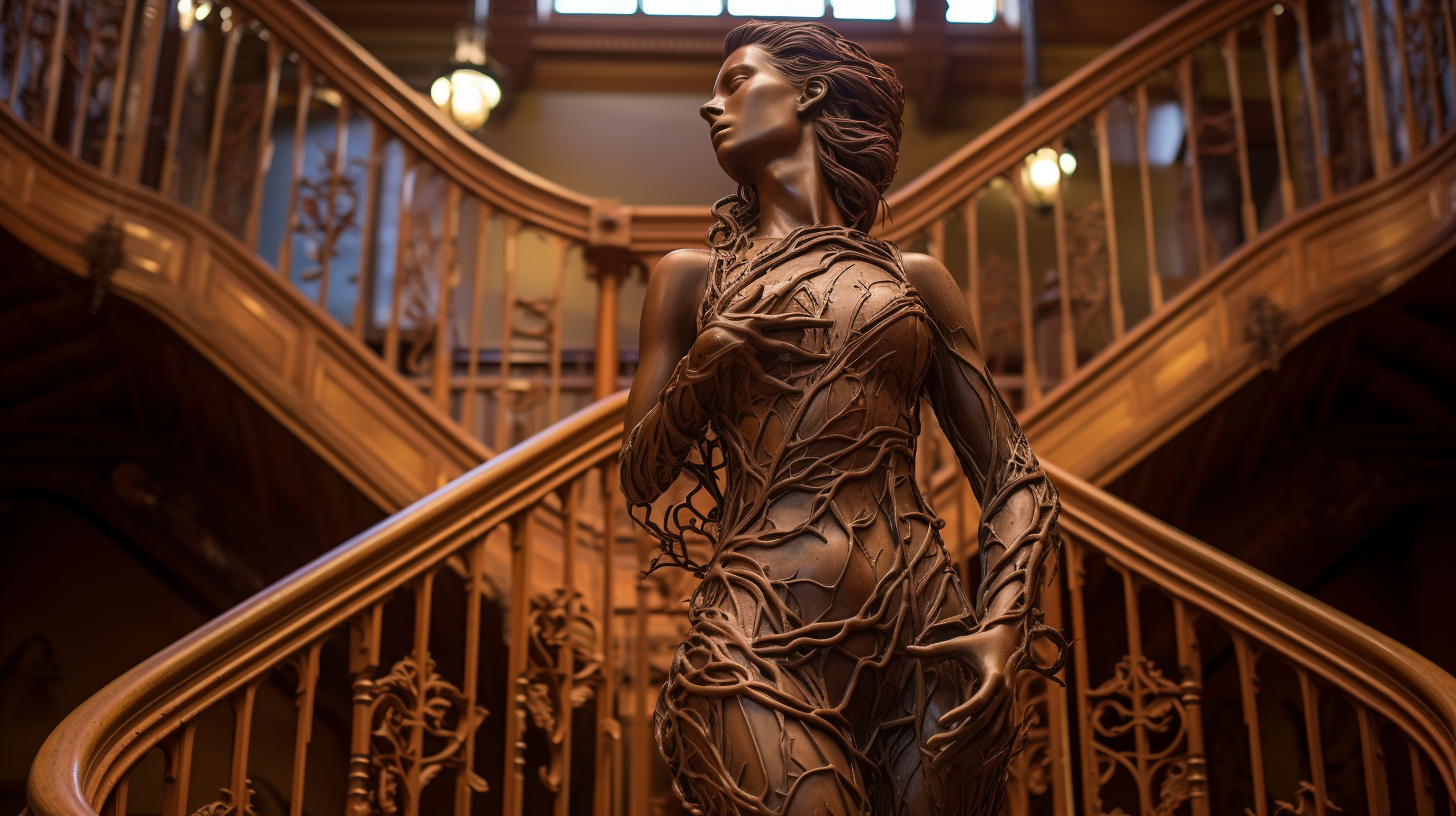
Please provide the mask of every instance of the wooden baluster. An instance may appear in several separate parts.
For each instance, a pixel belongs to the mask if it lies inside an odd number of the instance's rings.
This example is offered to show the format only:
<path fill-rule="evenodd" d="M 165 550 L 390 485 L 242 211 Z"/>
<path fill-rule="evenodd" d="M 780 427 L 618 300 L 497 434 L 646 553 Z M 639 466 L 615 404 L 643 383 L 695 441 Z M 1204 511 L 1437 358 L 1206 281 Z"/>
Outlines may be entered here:
<path fill-rule="evenodd" d="M 486 591 L 484 575 L 486 568 L 486 552 L 488 537 L 483 535 L 470 545 L 466 554 L 466 562 L 469 573 L 467 578 L 463 682 L 461 689 L 465 696 L 465 712 L 474 712 L 477 704 L 479 680 L 479 658 L 482 599 Z M 475 770 L 475 752 L 477 731 L 472 730 L 461 748 L 461 766 L 455 776 L 455 794 L 453 816 L 470 816 L 473 792 L 481 785 Z"/>
<path fill-rule="evenodd" d="M 1309 30 L 1307 9 L 1303 0 L 1291 3 L 1296 22 L 1301 64 L 1301 73 L 1308 110 L 1310 133 L 1314 160 L 1316 164 L 1320 201 L 1329 198 L 1333 191 L 1332 171 L 1321 133 L 1322 129 L 1319 104 L 1317 80 L 1313 65 L 1312 53 L 1313 45 Z"/>
<path fill-rule="evenodd" d="M 235 20 L 223 21 L 233 23 L 226 36 L 213 109 L 212 124 L 204 173 L 200 212 L 205 216 L 211 216 L 216 187 L 221 144 L 238 48 L 244 32 L 243 20 L 239 17 Z"/>
<path fill-rule="evenodd" d="M 1157 257 L 1155 213 L 1152 195 L 1147 136 L 1148 126 L 1148 104 L 1147 83 L 1138 84 L 1135 92 L 1137 144 L 1147 258 L 1147 270 L 1150 299 L 1150 310 L 1154 312 L 1161 308 L 1164 299 Z"/>
<path fill-rule="evenodd" d="M 1072 307 L 1073 296 L 1069 265 L 1063 196 L 1065 183 L 1064 176 L 1058 166 L 1056 186 L 1053 191 L 1053 216 L 1059 296 L 1058 300 L 1061 325 L 1059 334 L 1060 380 L 1065 382 L 1077 369 L 1076 329 Z M 1059 138 L 1051 146 L 1059 158 L 1064 148 L 1064 142 Z"/>
<path fill-rule="evenodd" d="M 1153 793 L 1150 787 L 1149 770 L 1152 752 L 1146 725 L 1145 700 L 1143 695 L 1134 693 L 1131 698 L 1131 720 L 1134 725 L 1134 741 L 1136 754 L 1134 760 L 1135 774 L 1140 804 L 1140 813 L 1154 813 Z M 1139 596 L 1141 587 L 1130 571 L 1120 565 L 1109 564 L 1121 574 L 1123 589 L 1125 622 L 1129 649 L 1127 657 L 1130 667 L 1136 670 L 1145 660 L 1142 641 Z"/>
<path fill-rule="evenodd" d="M 1188 758 L 1187 763 L 1187 776 L 1190 789 L 1190 803 L 1192 816 L 1209 816 L 1208 777 L 1202 717 L 1202 656 L 1193 621 L 1182 599 L 1170 596 L 1173 604 L 1176 642 L 1181 679 L 1180 686 L 1181 697 L 1184 707 Z"/>
<path fill-rule="evenodd" d="M 57 13 L 51 38 L 48 47 L 47 75 L 44 81 L 45 101 L 43 112 L 41 131 L 45 140 L 50 141 L 53 135 L 58 110 L 62 68 L 69 17 L 68 10 L 69 0 L 57 0 Z"/>
<path fill-rule="evenodd" d="M 1403 95 L 1402 129 L 1405 139 L 1408 160 L 1423 148 L 1425 143 L 1424 134 L 1415 115 L 1415 102 L 1410 74 L 1403 0 L 1397 0 L 1391 7 L 1392 16 L 1391 25 L 1394 31 L 1395 48 L 1399 72 L 1400 90 Z"/>
<path fill-rule="evenodd" d="M 263 680 L 261 676 L 249 682 L 244 688 L 240 699 L 233 698 L 234 722 L 233 743 L 231 757 L 230 788 L 234 814 L 246 814 L 251 812 L 248 766 L 253 714 L 257 690 Z"/>
<path fill-rule="evenodd" d="M 117 47 L 118 56 L 114 74 L 110 100 L 108 106 L 107 120 L 101 156 L 100 167 L 104 173 L 111 174 L 114 165 L 120 134 L 118 128 L 122 103 L 128 84 L 127 77 L 130 66 L 132 25 L 135 17 L 135 0 L 125 0 L 120 27 L 120 36 Z"/>
<path fill-rule="evenodd" d="M 1435 31 L 1433 16 L 1426 16 L 1421 19 L 1423 34 L 1422 48 L 1424 65 L 1423 76 L 1426 94 L 1431 103 L 1431 141 L 1437 141 L 1444 130 L 1444 101 L 1436 71 Z"/>
<path fill-rule="evenodd" d="M 429 641 L 435 571 L 431 571 L 422 576 L 415 586 L 414 597 L 415 602 L 414 619 L 413 648 L 416 677 L 415 688 L 422 690 L 430 688 L 433 661 L 430 654 Z M 416 696 L 409 736 L 409 756 L 426 757 L 424 743 L 428 696 L 422 693 Z M 410 764 L 403 788 L 406 797 L 402 816 L 418 816 L 420 812 L 420 797 L 427 780 L 422 775 L 422 763 L 415 762 Z"/>
<path fill-rule="evenodd" d="M 314 88 L 313 70 L 309 63 L 300 60 L 293 146 L 291 163 L 289 195 L 285 221 L 277 268 L 279 275 L 286 281 L 291 281 L 291 266 L 293 253 L 294 231 L 297 226 L 299 206 L 299 188 L 306 171 L 305 165 L 307 129 Z M 400 248 L 405 244 L 404 232 L 400 233 Z M 397 268 L 396 279 L 400 276 Z M 400 216 L 404 217 L 403 207 Z"/>
<path fill-rule="evenodd" d="M 451 392 L 450 381 L 453 365 L 453 344 L 451 333 L 453 291 L 459 280 L 459 217 L 461 190 L 458 184 L 452 181 L 448 183 L 443 220 L 442 253 L 439 261 L 435 346 L 432 358 L 432 373 L 431 394 L 434 402 L 442 411 L 449 412 Z"/>
<path fill-rule="evenodd" d="M 633 710 L 628 811 L 635 814 L 648 811 L 652 754 L 655 749 L 652 738 L 652 724 L 649 712 L 653 707 L 650 676 L 648 585 L 646 580 L 637 580 L 636 585 L 636 604 L 634 612 L 635 634 L 633 669 Z M 655 545 L 642 528 L 633 526 L 636 536 L 639 569 L 646 570 Z"/>
<path fill-rule="evenodd" d="M 512 578 L 510 608 L 510 642 L 507 673 L 507 692 L 511 701 L 506 720 L 505 771 L 503 796 L 505 816 L 521 816 L 524 801 L 525 738 L 527 713 L 525 707 L 528 663 L 531 580 L 533 507 L 520 513 L 511 523 Z"/>
<path fill-rule="evenodd" d="M 303 816 L 306 774 L 307 752 L 311 738 L 317 681 L 319 673 L 319 662 L 323 641 L 317 641 L 296 659 L 296 667 L 299 673 L 298 683 L 295 694 L 297 708 L 294 751 L 290 791 L 289 816 Z"/>
<path fill-rule="evenodd" d="M 500 379 L 497 391 L 495 446 L 497 451 L 502 451 L 510 446 L 510 409 L 511 405 L 509 380 L 512 348 L 515 331 L 514 323 L 516 308 L 516 283 L 520 221 L 513 216 L 506 219 L 504 271 L 504 295 L 503 336 L 500 354 L 499 375 Z"/>
<path fill-rule="evenodd" d="M 602 661 L 602 674 L 597 707 L 593 809 L 594 816 L 607 816 L 613 812 L 614 786 L 618 764 L 615 760 L 620 750 L 620 725 L 615 716 L 616 700 L 616 663 L 613 637 L 615 617 L 614 582 L 614 558 L 616 539 L 616 515 L 620 493 L 614 475 L 614 462 L 610 459 L 600 470 L 602 556 L 599 649 Z"/>
<path fill-rule="evenodd" d="M 120 779 L 103 806 L 100 816 L 127 816 L 127 809 L 129 789 L 129 774 Z M 22 812 L 31 812 L 27 810 Z"/>
<path fill-rule="evenodd" d="M 1185 129 L 1187 141 L 1186 153 L 1190 176 L 1197 268 L 1200 275 L 1207 271 L 1208 265 L 1206 227 L 1204 215 L 1200 158 L 1198 139 L 1200 123 L 1196 105 L 1196 97 L 1193 86 L 1192 55 L 1186 55 L 1178 61 L 1177 74 L 1185 120 Z"/>
<path fill-rule="evenodd" d="M 1372 816 L 1390 816 L 1391 813 L 1384 750 L 1379 737 L 1380 725 L 1375 716 L 1363 703 L 1354 702 L 1357 713 L 1368 805 L 1368 813 Z"/>
<path fill-rule="evenodd" d="M 484 201 L 478 201 L 475 250 L 472 268 L 473 272 L 468 335 L 468 357 L 466 363 L 466 383 L 462 403 L 461 423 L 472 436 L 478 435 L 475 414 L 480 348 L 480 336 L 487 262 L 488 237 L 492 211 Z"/>
<path fill-rule="evenodd" d="M 28 48 L 29 33 L 33 14 L 33 0 L 24 0 L 21 16 L 20 25 L 16 32 L 16 51 L 13 58 L 9 86 L 6 96 L 6 100 L 14 109 L 16 105 L 19 80 L 24 62 L 24 56 Z"/>
<path fill-rule="evenodd" d="M 371 711 L 374 695 L 372 681 L 380 663 L 383 602 L 378 602 L 355 617 L 350 624 L 349 669 L 353 684 L 349 766 L 346 782 L 346 816 L 372 816 L 375 812 L 372 791 L 372 736 L 373 726 Z"/>
<path fill-rule="evenodd" d="M 1051 779 L 1053 816 L 1071 816 L 1076 812 L 1071 762 L 1065 760 L 1072 758 L 1070 716 L 1065 684 L 1046 681 L 1048 714 L 1049 750 L 1052 756 L 1062 760 L 1052 762 Z M 1068 579 L 1063 571 L 1057 571 L 1052 575 L 1051 582 L 1042 595 L 1046 625 L 1061 632 L 1066 625 L 1063 603 L 1063 582 Z M 966 482 L 965 494 L 970 495 L 969 483 Z M 1065 669 L 1060 674 L 1065 682 Z"/>
<path fill-rule="evenodd" d="M 1040 402 L 1042 395 L 1040 379 L 1037 368 L 1034 329 L 1034 316 L 1025 207 L 1022 186 L 1018 170 L 1014 168 L 1010 174 L 1013 193 L 1013 207 L 1018 245 L 1018 265 L 1020 296 L 1020 311 L 1023 352 L 1023 409 L 1031 407 Z"/>
<path fill-rule="evenodd" d="M 562 760 L 559 766 L 560 775 L 555 803 L 555 816 L 569 816 L 570 811 L 573 702 L 572 698 L 575 669 L 575 654 L 571 645 L 565 643 L 558 652 L 556 669 L 560 677 L 559 693 L 557 703 L 558 719 L 557 751 Z M 563 509 L 562 562 L 562 585 L 570 598 L 575 598 L 576 548 L 580 513 L 579 498 L 581 483 L 572 479 L 559 492 Z M 571 611 L 573 607 L 568 604 L 566 626 L 570 629 L 575 623 Z"/>
<path fill-rule="evenodd" d="M 1279 164 L 1281 201 L 1283 206 L 1282 217 L 1286 219 L 1293 215 L 1296 209 L 1295 190 L 1291 175 L 1285 123 L 1283 115 L 1282 85 L 1279 68 L 1278 39 L 1275 13 L 1270 9 L 1263 14 L 1261 26 L 1261 39 L 1264 49 L 1274 124 L 1277 155 Z"/>
<path fill-rule="evenodd" d="M 162 743 L 164 763 L 162 798 L 162 816 L 187 816 L 192 812 L 187 806 L 197 720 L 192 720 L 183 724 L 180 731 L 172 734 Z"/>
<path fill-rule="evenodd" d="M 1097 754 L 1091 731 L 1086 725 L 1091 722 L 1089 664 L 1084 590 L 1085 576 L 1081 543 L 1064 532 L 1064 555 L 1071 600 L 1071 612 L 1073 636 L 1071 644 L 1078 718 L 1079 753 L 1083 799 L 1083 814 L 1101 813 L 1100 790 Z"/>
<path fill-rule="evenodd" d="M 337 201 L 339 186 L 347 176 L 348 162 L 348 134 L 349 100 L 341 94 L 336 112 L 335 131 L 334 162 L 331 169 L 324 231 L 318 253 L 319 285 L 317 303 L 327 312 L 331 272 L 331 262 L 338 237 L 334 232 L 338 227 Z"/>
<path fill-rule="evenodd" d="M 1294 665 L 1300 687 L 1307 748 L 1311 771 L 1311 783 L 1314 787 L 1314 816 L 1326 816 L 1328 795 L 1320 732 L 1320 715 L 1318 703 L 1318 692 L 1308 671 L 1302 666 Z"/>
<path fill-rule="evenodd" d="M 1384 91 L 1379 63 L 1378 37 L 1375 26 L 1374 12 L 1371 0 L 1359 0 L 1359 6 L 1361 51 L 1364 67 L 1367 110 L 1369 121 L 1373 167 L 1376 178 L 1384 178 L 1392 169 L 1391 147 L 1388 123 L 1385 114 Z"/>
<path fill-rule="evenodd" d="M 561 419 L 561 384 L 562 378 L 564 283 L 566 257 L 569 247 L 567 240 L 563 236 L 553 234 L 552 239 L 554 251 L 553 301 L 551 323 L 549 373 L 550 380 L 549 391 L 549 421 L 553 424 Z"/>
<path fill-rule="evenodd" d="M 195 23 L 190 29 L 181 33 L 176 55 L 165 142 L 157 190 L 163 196 L 176 198 L 172 191 L 173 183 L 176 178 L 177 153 L 179 148 L 181 117 L 192 65 L 195 61 L 197 42 L 203 34 L 203 26 L 199 23 Z"/>
<path fill-rule="evenodd" d="M 379 193 L 384 133 L 377 120 L 369 119 L 370 147 L 366 166 L 365 193 L 362 203 L 363 219 L 361 227 L 360 254 L 356 291 L 356 300 L 351 330 L 356 338 L 363 340 L 373 313 L 373 303 L 374 269 L 378 240 L 376 233 L 377 206 L 376 201 Z"/>
<path fill-rule="evenodd" d="M 1434 792 L 1431 776 L 1427 767 L 1422 753 L 1407 736 L 1406 743 L 1408 748 L 1412 775 L 1413 791 L 1416 808 L 1416 816 L 1436 816 Z"/>
<path fill-rule="evenodd" d="M 981 290 L 979 252 L 979 225 L 978 214 L 980 202 L 986 190 L 983 186 L 965 204 L 963 215 L 967 240 L 968 264 L 968 288 L 966 294 L 967 302 L 973 325 L 974 338 L 985 352 L 985 339 L 981 305 Z"/>
<path fill-rule="evenodd" d="M 277 109 L 283 52 L 279 37 L 270 37 L 266 56 L 267 70 L 264 99 L 261 113 L 258 140 L 248 215 L 244 231 L 244 240 L 249 249 L 256 253 L 259 235 L 265 185 L 272 154 L 272 135 L 274 119 Z"/>
<path fill-rule="evenodd" d="M 103 8 L 100 3 L 95 3 L 90 11 L 90 17 L 86 29 L 86 51 L 81 70 L 81 76 L 75 108 L 73 113 L 69 151 L 74 158 L 80 158 L 89 100 L 93 90 L 93 71 L 96 61 L 96 54 L 98 50 L 97 35 Z"/>
<path fill-rule="evenodd" d="M 1453 24 L 1453 15 L 1451 6 L 1452 0 L 1439 0 L 1446 39 L 1447 58 L 1453 84 L 1456 87 L 1456 24 Z M 1456 815 L 1456 799 L 1453 799 L 1452 813 Z M 1444 121 L 1442 129 L 1444 132 Z"/>
<path fill-rule="evenodd" d="M 615 392 L 620 368 L 620 354 L 618 342 L 618 325 L 619 293 L 621 281 L 630 273 L 630 261 L 620 255 L 590 260 L 592 272 L 597 284 L 596 346 L 594 368 L 593 398 L 599 400 Z"/>
<path fill-rule="evenodd" d="M 1243 99 L 1239 60 L 1238 29 L 1228 29 L 1224 36 L 1223 53 L 1230 93 L 1230 103 L 1234 118 L 1236 154 L 1241 186 L 1241 208 L 1245 243 L 1252 241 L 1259 232 L 1258 212 L 1253 200 L 1249 163 L 1246 121 Z"/>
<path fill-rule="evenodd" d="M 140 38 L 147 44 L 141 49 L 139 71 L 126 96 L 137 102 L 128 108 L 127 122 L 120 130 L 120 136 L 123 141 L 120 176 L 123 181 L 137 182 L 141 175 L 144 155 L 150 132 L 150 119 L 156 80 L 156 67 L 160 60 L 160 53 L 167 12 L 166 0 L 145 0 L 146 4 L 141 15 L 144 27 Z"/>
<path fill-rule="evenodd" d="M 1115 213 L 1114 195 L 1107 122 L 1110 108 L 1105 107 L 1096 114 L 1094 122 L 1097 144 L 1100 178 L 1108 244 L 1107 248 L 1109 264 L 1108 281 L 1109 287 L 1108 294 L 1113 340 L 1119 339 L 1125 332 L 1126 322 L 1121 287 L 1120 262 Z"/>
<path fill-rule="evenodd" d="M 413 164 L 415 160 L 413 153 L 408 147 L 403 147 L 396 239 L 396 249 L 391 294 L 389 317 L 383 350 L 386 367 L 393 372 L 398 372 L 399 366 L 401 296 L 406 273 L 405 264 L 408 257 L 408 245 L 410 240 L 412 195 L 415 180 Z"/>
<path fill-rule="evenodd" d="M 1231 631 L 1239 673 L 1243 718 L 1245 723 L 1250 753 L 1255 816 L 1267 816 L 1268 811 L 1259 716 L 1257 701 L 1258 690 L 1257 663 L 1261 653 L 1242 632 Z"/>

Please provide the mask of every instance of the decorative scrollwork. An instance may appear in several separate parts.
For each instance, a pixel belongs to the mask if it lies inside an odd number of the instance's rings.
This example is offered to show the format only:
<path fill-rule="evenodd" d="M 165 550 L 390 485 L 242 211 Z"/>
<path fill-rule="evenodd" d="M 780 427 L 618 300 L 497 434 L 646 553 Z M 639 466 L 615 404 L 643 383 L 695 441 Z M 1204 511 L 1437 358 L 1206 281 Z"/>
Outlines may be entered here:
<path fill-rule="evenodd" d="M 1254 344 L 1256 353 L 1270 370 L 1277 371 L 1292 332 L 1292 323 L 1289 312 L 1279 306 L 1265 295 L 1259 294 L 1250 297 L 1245 319 L 1244 334 L 1245 340 Z"/>
<path fill-rule="evenodd" d="M 338 255 L 337 244 L 343 234 L 357 228 L 361 195 L 355 178 L 349 171 L 358 171 L 361 178 L 368 163 L 359 157 L 347 160 L 342 171 L 337 173 L 337 154 L 335 150 L 319 143 L 321 155 L 317 172 L 300 180 L 298 187 L 298 211 L 296 227 L 298 234 L 305 238 L 306 256 L 313 266 L 300 272 L 302 280 L 311 281 L 321 277 L 328 262 Z"/>
<path fill-rule="evenodd" d="M 1186 752 L 1186 714 L 1184 701 L 1191 692 L 1165 677 L 1146 656 L 1124 656 L 1116 666 L 1113 677 L 1086 693 L 1091 706 L 1089 720 L 1097 753 L 1098 787 L 1106 783 L 1119 767 L 1125 769 L 1141 787 L 1150 787 L 1157 779 L 1158 801 L 1156 814 L 1170 816 L 1195 793 Z M 1147 735 L 1163 735 L 1163 747 L 1124 751 L 1116 750 L 1105 743 L 1138 731 Z"/>
<path fill-rule="evenodd" d="M 562 776 L 564 733 L 570 713 L 562 710 L 564 701 L 573 709 L 583 706 L 594 697 L 602 676 L 601 656 L 598 650 L 598 623 L 587 609 L 579 592 L 567 587 L 558 587 L 551 594 L 540 593 L 530 599 L 528 617 L 528 659 L 525 689 L 525 706 L 531 724 L 547 734 L 551 747 L 551 763 L 538 769 L 541 780 L 549 790 L 558 791 Z"/>
<path fill-rule="evenodd" d="M 1316 799 L 1318 792 L 1313 784 L 1307 781 L 1301 781 L 1297 788 L 1294 803 L 1281 800 L 1275 800 L 1275 807 L 1274 816 L 1307 816 L 1316 812 Z M 1340 812 L 1341 810 L 1334 802 L 1326 797 L 1325 808 L 1331 811 Z M 1245 813 L 1249 816 L 1254 816 L 1253 811 L 1245 807 Z"/>
<path fill-rule="evenodd" d="M 242 809 L 239 813 L 236 797 L 230 789 L 226 788 L 220 789 L 221 798 L 203 806 L 193 812 L 191 816 L 257 816 L 251 803 L 256 791 L 251 789 L 251 780 L 247 779 L 244 784 L 245 790 Z"/>
<path fill-rule="evenodd" d="M 412 654 L 395 663 L 388 674 L 376 680 L 356 679 L 354 686 L 356 699 L 362 694 L 370 699 L 368 710 L 371 733 L 372 802 L 374 811 L 389 816 L 400 811 L 398 799 L 401 789 L 410 800 L 417 800 L 421 790 L 445 768 L 460 768 L 472 790 L 483 793 L 487 788 L 485 780 L 463 765 L 463 748 L 488 713 L 483 706 L 471 705 L 466 695 L 436 672 L 433 659 L 427 659 L 422 669 Z M 412 737 L 422 731 L 424 739 L 417 742 Z"/>

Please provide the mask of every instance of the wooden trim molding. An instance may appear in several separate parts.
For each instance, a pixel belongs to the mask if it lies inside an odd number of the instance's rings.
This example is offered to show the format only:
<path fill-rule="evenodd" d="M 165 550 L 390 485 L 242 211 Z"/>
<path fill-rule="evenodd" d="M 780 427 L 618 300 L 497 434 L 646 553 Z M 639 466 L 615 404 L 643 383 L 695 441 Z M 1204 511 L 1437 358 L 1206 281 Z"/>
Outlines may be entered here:
<path fill-rule="evenodd" d="M 383 363 L 320 307 L 303 297 L 235 239 L 192 210 L 130 184 L 119 183 L 38 138 L 7 110 L 0 117 L 0 226 L 49 259 L 80 276 L 88 273 L 80 248 L 88 233 L 111 217 L 124 231 L 125 264 L 109 282 L 114 291 L 146 307 L 207 357 L 263 407 L 383 509 L 395 511 L 482 462 L 492 453 Z"/>

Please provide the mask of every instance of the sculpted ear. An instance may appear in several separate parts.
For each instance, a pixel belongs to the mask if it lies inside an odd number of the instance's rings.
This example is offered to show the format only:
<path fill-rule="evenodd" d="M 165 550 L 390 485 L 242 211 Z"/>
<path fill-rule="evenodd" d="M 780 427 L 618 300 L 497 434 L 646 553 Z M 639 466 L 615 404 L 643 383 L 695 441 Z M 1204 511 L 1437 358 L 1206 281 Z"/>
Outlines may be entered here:
<path fill-rule="evenodd" d="M 805 80 L 802 91 L 798 99 L 798 111 L 801 115 L 815 112 L 820 105 L 827 99 L 828 89 L 827 81 L 823 77 L 817 76 L 812 76 Z"/>

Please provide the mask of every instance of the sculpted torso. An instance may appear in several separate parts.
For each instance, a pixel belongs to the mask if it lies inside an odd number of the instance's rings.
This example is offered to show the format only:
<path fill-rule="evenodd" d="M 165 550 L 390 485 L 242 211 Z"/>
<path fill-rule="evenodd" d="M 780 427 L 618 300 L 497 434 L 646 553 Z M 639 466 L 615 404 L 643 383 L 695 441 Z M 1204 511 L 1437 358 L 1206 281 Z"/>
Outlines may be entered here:
<path fill-rule="evenodd" d="M 812 76 L 800 82 L 798 100 L 779 121 L 755 108 L 794 101 L 795 79 L 779 75 L 754 44 L 731 53 L 713 101 L 704 107 L 724 169 L 752 179 L 757 222 L 714 250 L 673 252 L 654 271 L 644 309 L 641 362 L 628 407 L 629 438 L 622 459 L 623 490 L 669 557 L 703 578 L 689 603 L 690 631 L 674 659 L 656 711 L 657 738 L 688 809 L 713 816 L 736 814 L 979 814 L 996 812 L 1019 719 L 1014 702 L 1015 674 L 1030 667 L 1029 643 L 1044 632 L 1033 606 L 1039 576 L 1055 542 L 1055 496 L 984 368 L 959 290 L 942 265 L 926 256 L 906 255 L 844 223 L 844 197 L 829 197 L 817 151 L 825 136 L 794 141 L 793 127 L 812 135 L 813 100 L 828 93 Z M 982 502 L 983 582 L 969 599 L 938 535 L 940 525 L 912 478 L 921 399 L 929 399 Z M 718 508 L 705 517 L 687 503 L 651 507 L 685 468 Z M 711 540 L 711 559 L 691 564 L 685 542 L 692 534 Z"/>

